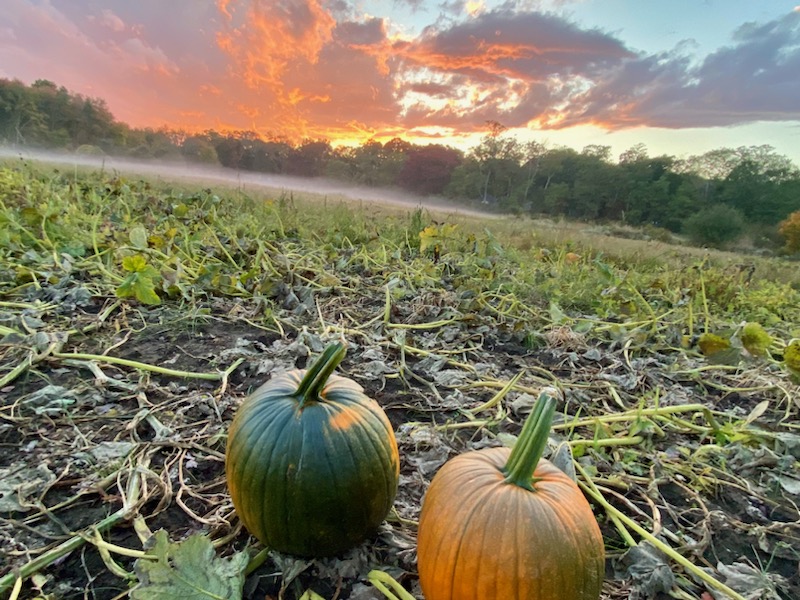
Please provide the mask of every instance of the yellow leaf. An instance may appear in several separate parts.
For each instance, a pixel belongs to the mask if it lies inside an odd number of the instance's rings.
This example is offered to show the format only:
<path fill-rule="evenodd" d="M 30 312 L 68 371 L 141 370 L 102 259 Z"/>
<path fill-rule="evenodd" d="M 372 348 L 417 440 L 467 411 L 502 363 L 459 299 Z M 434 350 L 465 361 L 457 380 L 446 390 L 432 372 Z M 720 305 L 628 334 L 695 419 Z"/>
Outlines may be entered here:
<path fill-rule="evenodd" d="M 772 338 L 759 323 L 755 323 L 749 322 L 744 325 L 741 332 L 740 337 L 742 344 L 749 353 L 754 356 L 765 356 L 772 342 Z"/>
<path fill-rule="evenodd" d="M 420 252 L 423 253 L 430 247 L 434 245 L 439 236 L 439 231 L 437 227 L 431 225 L 419 232 L 420 244 Z"/>
<path fill-rule="evenodd" d="M 793 372 L 796 375 L 800 376 L 800 339 L 796 339 L 791 341 L 784 351 L 784 361 L 789 370 Z"/>
<path fill-rule="evenodd" d="M 721 352 L 730 348 L 730 341 L 715 334 L 705 333 L 700 336 L 698 341 L 698 345 L 703 355 L 708 356 Z"/>

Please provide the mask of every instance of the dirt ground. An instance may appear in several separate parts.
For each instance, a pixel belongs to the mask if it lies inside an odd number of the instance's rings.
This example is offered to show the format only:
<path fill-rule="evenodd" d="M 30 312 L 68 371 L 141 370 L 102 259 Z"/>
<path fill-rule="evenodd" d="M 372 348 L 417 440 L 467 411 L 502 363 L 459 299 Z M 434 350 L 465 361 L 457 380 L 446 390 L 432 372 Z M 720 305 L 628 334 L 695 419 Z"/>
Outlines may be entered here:
<path fill-rule="evenodd" d="M 97 297 L 55 313 L 5 310 L 3 314 L 46 338 L 27 372 L 0 391 L 0 576 L 9 572 L 121 509 L 132 471 L 140 475 L 141 489 L 135 512 L 151 532 L 163 528 L 175 542 L 200 531 L 217 541 L 221 556 L 256 545 L 235 517 L 224 479 L 225 432 L 239 404 L 253 388 L 282 370 L 301 368 L 330 341 L 345 336 L 349 352 L 338 372 L 357 381 L 385 409 L 395 429 L 401 456 L 400 486 L 394 510 L 375 538 L 335 559 L 303 560 L 274 554 L 246 580 L 244 598 L 299 598 L 309 587 L 326 599 L 372 600 L 383 597 L 364 580 L 369 569 L 384 569 L 421 599 L 416 573 L 415 526 L 424 492 L 436 470 L 450 457 L 467 450 L 500 444 L 517 432 L 536 392 L 552 385 L 554 377 L 562 382 L 561 414 L 585 417 L 635 409 L 656 396 L 661 407 L 698 403 L 730 415 L 724 439 L 710 440 L 700 414 L 679 415 L 684 421 L 645 419 L 609 434 L 641 436 L 638 446 L 586 449 L 578 459 L 602 484 L 605 496 L 621 510 L 747 598 L 800 599 L 800 517 L 795 466 L 800 455 L 800 438 L 783 425 L 798 422 L 788 382 L 743 393 L 724 390 L 733 385 L 727 372 L 692 373 L 698 365 L 679 355 L 632 356 L 616 344 L 589 344 L 575 331 L 552 329 L 534 346 L 521 333 L 500 329 L 479 315 L 466 319 L 462 299 L 444 295 L 395 302 L 390 328 L 379 318 L 384 303 L 331 296 L 317 300 L 318 310 L 287 309 L 284 331 L 257 326 L 258 305 L 216 300 L 189 315 L 174 308 L 149 308 Z M 609 554 L 603 598 L 721 598 L 646 544 L 630 553 L 613 522 L 595 505 Z M 132 582 L 114 573 L 93 542 L 87 542 L 46 568 L 24 585 L 20 598 L 125 598 Z M 132 519 L 124 519 L 101 533 L 106 542 L 141 551 L 142 541 Z M 68 357 L 69 353 L 103 355 L 217 378 L 178 377 L 114 362 Z M 490 400 L 502 385 L 522 369 L 526 374 L 497 407 L 476 416 L 463 412 Z M 5 364 L 15 364 L 29 355 L 30 343 L 7 338 L 1 348 Z M 134 559 L 114 554 L 113 559 L 122 571 L 132 572 Z M 404 326 L 452 319 L 451 325 L 417 329 Z M 742 424 L 766 399 L 770 405 L 752 423 Z M 593 429 L 579 426 L 572 435 L 592 439 Z M 752 380 L 779 376 L 755 369 Z M 57 340 L 67 321 L 72 333 Z M 563 439 L 564 429 L 555 428 L 554 440 Z"/>

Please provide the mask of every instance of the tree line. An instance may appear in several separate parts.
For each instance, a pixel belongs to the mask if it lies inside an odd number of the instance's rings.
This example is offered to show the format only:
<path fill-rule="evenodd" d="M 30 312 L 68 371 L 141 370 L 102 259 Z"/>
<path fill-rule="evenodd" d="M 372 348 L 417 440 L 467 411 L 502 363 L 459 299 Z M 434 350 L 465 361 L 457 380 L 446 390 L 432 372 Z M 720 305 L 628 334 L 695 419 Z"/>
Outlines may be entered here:
<path fill-rule="evenodd" d="M 780 247 L 782 226 L 800 207 L 800 169 L 769 145 L 717 149 L 683 159 L 668 155 L 650 156 L 645 145 L 638 144 L 614 158 L 608 145 L 589 145 L 580 150 L 533 141 L 522 141 L 508 134 L 500 123 L 489 122 L 483 139 L 467 152 L 440 144 L 418 145 L 396 138 L 384 143 L 371 139 L 357 146 L 333 146 L 328 140 L 310 139 L 295 143 L 278 137 L 266 138 L 252 131 L 190 133 L 170 129 L 134 128 L 116 121 L 103 100 L 81 96 L 44 79 L 30 85 L 14 80 L 0 79 L 0 142 L 16 146 L 60 148 L 89 153 L 104 153 L 138 158 L 179 159 L 249 171 L 310 177 L 326 177 L 361 185 L 399 188 L 420 195 L 435 195 L 500 211 L 595 221 L 619 222 L 658 231 L 688 234 L 695 242 L 722 247 L 746 232 L 757 246 Z"/>

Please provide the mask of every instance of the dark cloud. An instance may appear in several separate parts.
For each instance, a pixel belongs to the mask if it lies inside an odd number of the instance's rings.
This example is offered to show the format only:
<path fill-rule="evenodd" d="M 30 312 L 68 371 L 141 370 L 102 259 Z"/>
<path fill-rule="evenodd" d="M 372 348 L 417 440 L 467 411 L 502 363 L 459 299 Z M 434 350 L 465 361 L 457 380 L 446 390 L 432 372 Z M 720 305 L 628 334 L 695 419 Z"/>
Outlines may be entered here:
<path fill-rule="evenodd" d="M 758 121 L 800 120 L 800 13 L 795 12 L 765 24 L 748 23 L 740 27 L 733 36 L 733 44 L 719 49 L 697 63 L 679 50 L 672 52 L 629 59 L 615 69 L 611 69 L 585 93 L 575 96 L 563 119 L 557 123 L 560 128 L 591 121 L 612 128 L 631 126 L 653 126 L 671 128 L 726 126 Z"/>
<path fill-rule="evenodd" d="M 386 28 L 384 19 L 378 18 L 371 18 L 363 22 L 345 21 L 338 24 L 334 32 L 334 39 L 349 45 L 361 46 L 381 44 L 386 41 Z"/>
<path fill-rule="evenodd" d="M 593 84 L 603 74 L 637 56 L 612 35 L 595 29 L 585 29 L 561 17 L 541 12 L 520 12 L 507 7 L 477 15 L 442 28 L 430 26 L 422 35 L 399 50 L 406 62 L 407 72 L 422 69 L 441 75 L 460 75 L 461 89 L 451 86 L 451 103 L 437 110 L 421 103 L 406 110 L 404 123 L 418 127 L 417 118 L 428 122 L 440 119 L 453 128 L 482 129 L 486 120 L 498 120 L 510 127 L 526 126 L 533 121 L 540 120 L 574 94 Z"/>
<path fill-rule="evenodd" d="M 422 82 L 418 83 L 413 83 L 408 85 L 403 88 L 403 93 L 412 92 L 429 96 L 433 98 L 447 98 L 454 95 L 454 86 L 435 82 Z"/>

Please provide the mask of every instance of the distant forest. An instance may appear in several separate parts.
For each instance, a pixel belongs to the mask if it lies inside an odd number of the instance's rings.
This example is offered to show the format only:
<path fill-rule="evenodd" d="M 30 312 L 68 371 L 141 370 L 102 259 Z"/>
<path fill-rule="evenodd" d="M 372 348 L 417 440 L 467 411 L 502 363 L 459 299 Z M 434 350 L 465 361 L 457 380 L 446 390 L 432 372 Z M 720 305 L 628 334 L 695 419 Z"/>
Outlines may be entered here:
<path fill-rule="evenodd" d="M 137 158 L 180 159 L 250 171 L 311 177 L 326 177 L 363 185 L 400 188 L 419 195 L 435 195 L 504 212 L 622 223 L 647 228 L 655 234 L 683 233 L 703 244 L 722 247 L 746 234 L 752 246 L 778 250 L 783 241 L 779 232 L 792 213 L 800 210 L 800 169 L 769 145 L 719 149 L 686 158 L 649 155 L 646 146 L 640 143 L 614 158 L 608 145 L 589 145 L 580 150 L 515 139 L 499 123 L 490 122 L 480 143 L 466 152 L 440 144 L 416 145 L 397 138 L 384 143 L 371 139 L 356 147 L 333 147 L 328 140 L 307 140 L 294 144 L 281 138 L 266 139 L 252 131 L 188 133 L 170 129 L 133 128 L 116 120 L 103 100 L 77 95 L 47 80 L 38 80 L 29 86 L 19 81 L 0 79 L 0 143 L 18 147 L 66 149 L 77 153 L 100 154 Z"/>

